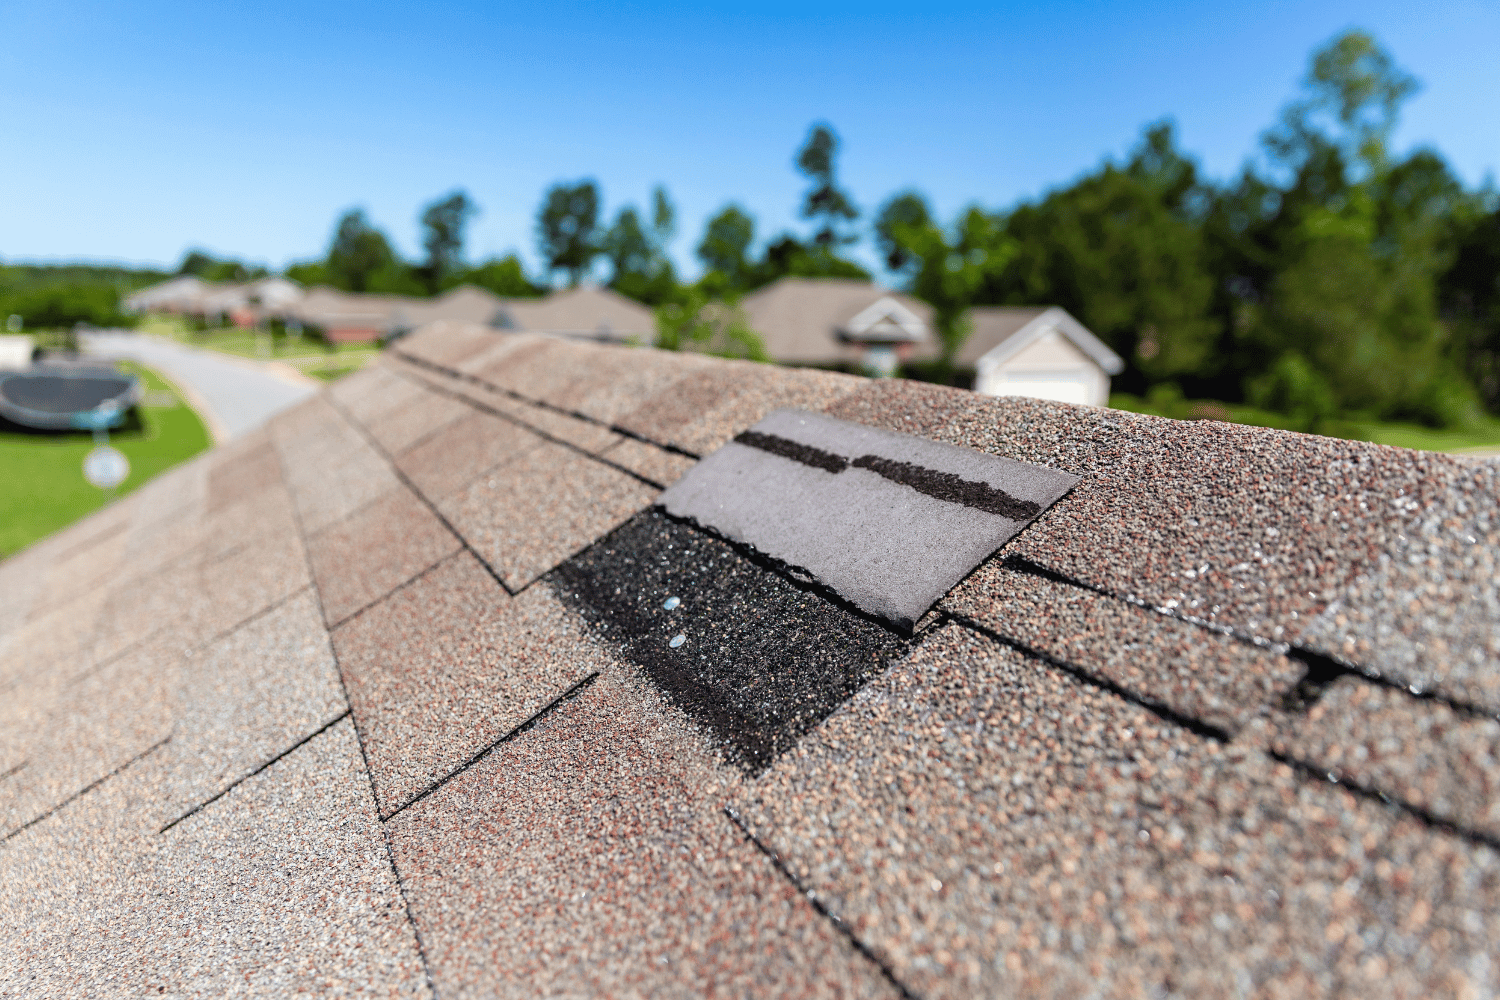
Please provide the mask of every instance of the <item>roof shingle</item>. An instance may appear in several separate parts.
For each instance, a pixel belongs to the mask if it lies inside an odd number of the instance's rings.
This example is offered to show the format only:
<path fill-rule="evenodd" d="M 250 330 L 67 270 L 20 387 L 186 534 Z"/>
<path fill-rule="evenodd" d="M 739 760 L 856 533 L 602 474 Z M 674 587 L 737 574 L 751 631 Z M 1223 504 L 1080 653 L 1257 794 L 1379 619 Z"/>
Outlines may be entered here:
<path fill-rule="evenodd" d="M 400 340 L 367 370 L 0 565 L 0 993 L 615 995 L 1483 995 L 1500 931 L 1496 748 L 1500 735 L 1499 465 L 1207 422 L 1185 424 L 1117 412 L 550 338 L 442 321 Z M 824 582 L 652 509 L 660 489 L 773 410 L 793 406 L 1082 476 L 1077 486 L 901 633 L 831 596 Z"/>

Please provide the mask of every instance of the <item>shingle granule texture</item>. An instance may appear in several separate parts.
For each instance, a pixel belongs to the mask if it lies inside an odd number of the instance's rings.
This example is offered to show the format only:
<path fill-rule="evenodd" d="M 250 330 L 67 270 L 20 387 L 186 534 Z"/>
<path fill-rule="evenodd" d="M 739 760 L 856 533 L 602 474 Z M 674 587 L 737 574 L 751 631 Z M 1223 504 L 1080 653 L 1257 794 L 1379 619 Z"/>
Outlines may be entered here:
<path fill-rule="evenodd" d="M 120 659 L 79 683 L 41 682 L 38 703 L 30 704 L 29 718 L 10 720 L 12 724 L 27 723 L 12 753 L 27 762 L 25 768 L 0 784 L 0 837 L 10 837 L 170 736 L 172 727 L 167 690 L 171 674 L 157 658 L 156 651 L 147 649 Z"/>
<path fill-rule="evenodd" d="M 406 487 L 398 484 L 391 491 L 313 536 L 308 543 L 308 553 L 328 623 L 333 626 L 459 549 L 462 542 L 448 530 L 423 502 Z"/>
<path fill-rule="evenodd" d="M 1335 682 L 1305 716 L 1290 721 L 1272 744 L 1278 752 L 1365 788 L 1373 789 L 1413 805 L 1442 820 L 1485 833 L 1500 842 L 1500 720 L 1460 713 L 1440 702 L 1415 700 L 1400 692 L 1348 677 Z"/>
<path fill-rule="evenodd" d="M 622 437 L 617 442 L 600 453 L 600 457 L 641 477 L 664 487 L 669 486 L 682 477 L 694 465 L 694 460 L 682 455 L 661 449 L 637 440 Z"/>
<path fill-rule="evenodd" d="M 446 426 L 398 457 L 396 465 L 430 501 L 436 502 L 455 493 L 484 474 L 544 443 L 542 438 L 510 421 L 482 412 L 472 412 Z"/>
<path fill-rule="evenodd" d="M 1198 738 L 1137 707 L 959 627 L 946 628 L 863 692 L 744 793 L 743 814 L 757 835 L 920 996 L 1286 995 L 1411 996 L 1486 990 L 1492 942 L 1500 932 L 1500 856 L 1331 786 L 1314 784 L 1257 753 Z"/>
<path fill-rule="evenodd" d="M 444 322 L 440 321 L 411 334 L 399 341 L 399 353 L 412 355 L 432 364 L 453 368 L 480 353 L 494 347 L 497 341 L 510 339 L 498 336 L 494 330 L 480 325 Z"/>
<path fill-rule="evenodd" d="M 235 448 L 227 455 L 219 455 L 208 475 L 208 493 L 206 513 L 212 515 L 241 502 L 245 499 L 281 483 L 280 461 L 267 433 L 260 431 L 250 436 L 254 443 L 247 451 Z"/>
<path fill-rule="evenodd" d="M 329 642 L 312 595 L 305 590 L 282 605 L 241 627 L 229 636 L 182 658 L 170 693 L 173 722 L 172 739 L 154 758 L 153 770 L 162 776 L 155 809 L 148 811 L 157 827 L 167 824 L 233 785 L 345 712 L 345 706 Z"/>
<path fill-rule="evenodd" d="M 521 588 L 651 503 L 657 491 L 635 478 L 561 446 L 544 442 L 441 502 L 438 508 L 509 587 Z"/>
<path fill-rule="evenodd" d="M 439 322 L 399 340 L 369 367 L 3 562 L 0 578 L 0 996 L 550 996 L 1483 997 L 1496 993 L 1500 890 L 1497 465 L 1299 435 L 1039 402 Z M 656 510 L 662 491 L 778 408 L 798 408 L 1076 474 L 1079 484 L 903 631 L 892 628 L 785 565 Z M 844 468 L 913 490 L 908 468 L 854 466 Z M 858 532 L 861 510 L 836 512 Z"/>
<path fill-rule="evenodd" d="M 806 370 L 781 370 L 746 362 L 730 362 L 692 374 L 651 396 L 639 408 L 617 420 L 621 427 L 644 438 L 700 455 L 713 451 L 778 408 L 820 410 L 863 383 L 859 380 L 844 374 Z"/>
<path fill-rule="evenodd" d="M 714 737 L 726 758 L 753 773 L 761 770 L 907 649 L 901 636 L 801 588 L 736 551 L 726 543 L 652 512 L 640 515 L 547 577 L 562 597 L 593 622 L 600 640 L 621 642 L 621 654 L 639 666 L 667 698 Z"/>
<path fill-rule="evenodd" d="M 1494 568 L 1500 545 L 1500 496 L 1495 465 L 1471 465 L 1440 455 L 1212 422 L 1186 422 L 1016 398 L 988 399 L 935 386 L 876 382 L 834 404 L 832 414 L 1072 471 L 1085 477 L 1070 495 L 1006 550 L 1074 579 L 1273 641 L 1296 642 L 1388 677 L 1500 710 L 1500 575 Z"/>
<path fill-rule="evenodd" d="M 956 588 L 942 604 L 944 610 L 978 624 L 1019 645 L 1179 714 L 1233 733 L 1301 679 L 1306 666 L 1267 650 L 1082 588 L 1072 587 L 992 560 Z"/>
<path fill-rule="evenodd" d="M 717 767 L 691 726 L 638 681 L 608 666 L 600 679 L 535 727 L 497 750 L 390 823 L 391 838 L 429 961 L 444 997 L 700 996 L 885 997 L 896 994 L 875 965 L 855 951 L 714 807 L 737 776 Z"/>
<path fill-rule="evenodd" d="M 337 381 L 329 387 L 328 396 L 332 402 L 355 421 L 368 428 L 380 427 L 387 418 L 399 413 L 424 395 L 421 386 L 404 379 L 381 358 L 374 363 L 348 377 Z"/>
<path fill-rule="evenodd" d="M 137 816 L 151 800 L 150 756 L 115 776 L 94 792 L 28 830 L 0 851 L 0 938 L 0 993 L 10 996 L 174 996 L 181 997 L 327 995 L 429 997 L 420 957 L 372 807 L 351 725 L 345 720 L 162 836 L 140 826 Z"/>
<path fill-rule="evenodd" d="M 327 401 L 315 396 L 312 401 L 322 408 L 311 427 L 304 429 L 297 424 L 302 415 L 300 406 L 285 416 L 273 419 L 271 430 L 283 463 L 285 480 L 295 500 L 305 531 L 315 532 L 343 518 L 396 485 L 397 480 L 391 468 Z"/>
<path fill-rule="evenodd" d="M 577 626 L 543 586 L 511 600 L 469 553 L 458 554 L 337 629 L 332 637 L 383 814 L 389 814 L 465 764 L 470 758 L 503 737 L 592 671 L 589 661 L 569 653 L 578 640 Z"/>
<path fill-rule="evenodd" d="M 371 435 L 384 450 L 391 454 L 399 454 L 436 432 L 448 424 L 468 414 L 471 410 L 461 402 L 446 395 L 424 390 L 400 406 L 364 424 Z"/>

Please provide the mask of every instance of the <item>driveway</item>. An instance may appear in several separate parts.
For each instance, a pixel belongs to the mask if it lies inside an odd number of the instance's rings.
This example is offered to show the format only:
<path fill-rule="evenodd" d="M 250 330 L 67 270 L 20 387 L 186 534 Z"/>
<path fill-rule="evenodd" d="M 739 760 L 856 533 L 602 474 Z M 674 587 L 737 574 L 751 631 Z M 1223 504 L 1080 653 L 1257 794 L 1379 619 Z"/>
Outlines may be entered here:
<path fill-rule="evenodd" d="M 81 335 L 83 351 L 102 357 L 131 359 L 158 370 L 173 380 L 207 423 L 217 443 L 239 436 L 263 424 L 269 417 L 317 392 L 317 383 L 306 377 L 278 371 L 267 365 L 210 351 L 189 348 L 155 336 L 109 331 Z"/>

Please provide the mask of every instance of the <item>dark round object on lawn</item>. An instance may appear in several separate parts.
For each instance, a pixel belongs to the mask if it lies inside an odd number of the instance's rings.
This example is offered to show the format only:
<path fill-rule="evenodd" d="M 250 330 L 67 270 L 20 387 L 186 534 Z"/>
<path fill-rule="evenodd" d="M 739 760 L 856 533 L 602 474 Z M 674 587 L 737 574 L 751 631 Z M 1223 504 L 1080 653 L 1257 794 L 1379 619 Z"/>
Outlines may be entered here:
<path fill-rule="evenodd" d="M 123 422 L 127 410 L 139 400 L 142 391 L 139 379 L 107 368 L 32 369 L 14 372 L 0 372 L 0 415 L 17 424 L 38 429 L 89 429 L 95 426 L 117 426 Z"/>

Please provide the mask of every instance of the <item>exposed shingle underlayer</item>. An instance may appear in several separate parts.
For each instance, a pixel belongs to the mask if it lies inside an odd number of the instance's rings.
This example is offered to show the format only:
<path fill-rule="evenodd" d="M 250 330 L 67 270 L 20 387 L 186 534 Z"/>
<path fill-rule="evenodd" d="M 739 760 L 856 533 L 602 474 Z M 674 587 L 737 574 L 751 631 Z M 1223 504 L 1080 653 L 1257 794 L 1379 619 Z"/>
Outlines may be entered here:
<path fill-rule="evenodd" d="M 1500 931 L 1498 465 L 1219 424 L 1193 424 L 915 385 L 435 324 L 316 398 L 0 565 L 0 994 L 295 993 L 473 996 L 1488 995 Z M 781 406 L 810 409 L 1082 475 L 1080 485 L 948 595 L 909 642 L 748 555 L 646 509 L 693 462 Z"/>

